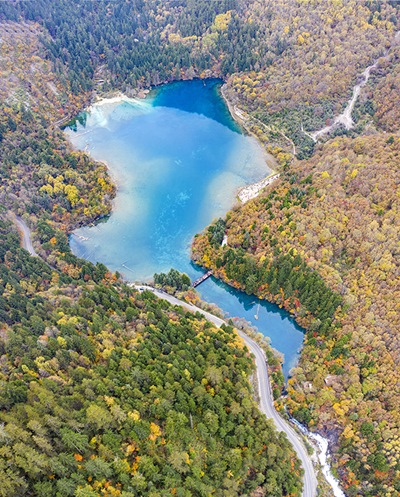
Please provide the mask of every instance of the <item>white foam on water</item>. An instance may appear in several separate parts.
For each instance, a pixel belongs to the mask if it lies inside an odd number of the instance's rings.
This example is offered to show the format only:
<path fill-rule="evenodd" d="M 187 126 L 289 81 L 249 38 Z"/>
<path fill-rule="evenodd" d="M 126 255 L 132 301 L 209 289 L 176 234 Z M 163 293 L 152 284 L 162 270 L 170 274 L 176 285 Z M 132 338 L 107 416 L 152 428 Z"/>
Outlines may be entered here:
<path fill-rule="evenodd" d="M 318 434 L 313 433 L 309 431 L 300 423 L 296 420 L 292 418 L 291 420 L 306 436 L 308 438 L 313 440 L 317 446 L 318 459 L 321 466 L 322 473 L 332 489 L 335 497 L 346 497 L 346 495 L 340 487 L 339 482 L 332 474 L 331 469 L 329 462 L 329 446 L 328 442 L 325 438 Z"/>

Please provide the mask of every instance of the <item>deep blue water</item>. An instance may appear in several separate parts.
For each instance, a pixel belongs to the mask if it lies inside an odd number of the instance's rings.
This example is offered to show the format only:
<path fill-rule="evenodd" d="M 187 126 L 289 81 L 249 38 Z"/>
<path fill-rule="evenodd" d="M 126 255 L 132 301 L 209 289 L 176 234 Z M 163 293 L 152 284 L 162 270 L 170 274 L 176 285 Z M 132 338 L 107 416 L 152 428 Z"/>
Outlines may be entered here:
<path fill-rule="evenodd" d="M 153 106 L 162 106 L 182 110 L 191 113 L 195 113 L 203 115 L 213 120 L 238 133 L 241 133 L 241 129 L 232 118 L 228 109 L 224 101 L 219 94 L 220 81 L 215 79 L 208 79 L 210 80 L 183 82 L 174 82 L 164 86 L 160 92 L 156 90 L 153 102 Z"/>
<path fill-rule="evenodd" d="M 70 243 L 75 254 L 95 262 L 100 260 L 113 270 L 117 270 L 131 280 L 142 281 L 150 279 L 155 272 L 166 271 L 173 267 L 195 278 L 201 270 L 190 263 L 190 244 L 194 235 L 206 227 L 213 219 L 224 215 L 234 204 L 238 188 L 259 180 L 269 174 L 264 153 L 254 138 L 243 135 L 231 116 L 218 92 L 219 80 L 195 81 L 166 84 L 153 92 L 144 100 L 133 100 L 96 105 L 88 112 L 84 123 L 66 131 L 75 147 L 88 151 L 93 158 L 107 163 L 118 189 L 112 214 L 108 220 L 93 227 L 82 228 L 72 235 Z M 260 303 L 257 321 L 254 317 L 259 301 L 210 278 L 198 288 L 203 299 L 216 304 L 232 316 L 243 317 L 257 325 L 260 331 L 271 338 L 272 345 L 285 355 L 284 373 L 294 366 L 303 337 L 301 330 L 285 311 L 265 302 Z"/>

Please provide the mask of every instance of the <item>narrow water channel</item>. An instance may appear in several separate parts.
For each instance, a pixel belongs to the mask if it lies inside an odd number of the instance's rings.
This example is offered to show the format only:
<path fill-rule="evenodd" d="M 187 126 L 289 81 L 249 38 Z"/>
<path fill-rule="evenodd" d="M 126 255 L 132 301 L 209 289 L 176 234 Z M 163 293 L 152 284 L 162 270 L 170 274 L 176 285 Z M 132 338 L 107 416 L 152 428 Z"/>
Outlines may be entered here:
<path fill-rule="evenodd" d="M 197 278 L 200 270 L 190 262 L 190 244 L 194 235 L 206 227 L 213 219 L 223 216 L 234 205 L 238 188 L 258 181 L 269 174 L 264 152 L 254 138 L 243 135 L 231 116 L 219 92 L 220 80 L 196 80 L 165 85 L 152 92 L 145 100 L 115 99 L 101 102 L 90 109 L 66 133 L 75 147 L 88 152 L 94 159 L 106 162 L 118 189 L 111 216 L 95 226 L 79 229 L 70 238 L 71 248 L 76 255 L 94 262 L 100 261 L 132 281 L 149 281 L 155 272 L 167 271 L 172 267 L 186 273 L 193 279 Z M 284 376 L 296 363 L 304 335 L 290 315 L 276 306 L 231 288 L 211 278 L 197 288 L 204 300 L 214 303 L 232 317 L 245 318 L 271 339 L 271 344 L 285 356 Z"/>

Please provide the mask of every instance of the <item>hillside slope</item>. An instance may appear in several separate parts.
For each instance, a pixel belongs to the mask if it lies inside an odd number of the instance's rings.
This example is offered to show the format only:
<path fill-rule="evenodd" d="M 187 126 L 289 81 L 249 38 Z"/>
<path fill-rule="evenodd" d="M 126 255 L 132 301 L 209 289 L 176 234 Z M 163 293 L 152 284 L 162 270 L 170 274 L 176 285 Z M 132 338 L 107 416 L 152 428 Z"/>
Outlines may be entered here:
<path fill-rule="evenodd" d="M 72 3 L 67 1 L 36 0 L 32 2 L 0 3 L 0 19 L 33 21 L 40 24 L 52 37 L 44 37 L 44 45 L 56 71 L 65 78 L 74 94 L 78 95 L 94 89 L 101 92 L 119 88 L 130 94 L 137 94 L 139 89 L 171 80 L 199 77 L 219 76 L 228 80 L 230 98 L 252 113 L 267 125 L 277 127 L 295 142 L 300 158 L 312 154 L 313 143 L 302 130 L 309 132 L 322 128 L 340 112 L 351 95 L 351 89 L 364 69 L 382 56 L 392 43 L 398 28 L 398 2 L 387 0 L 308 0 L 304 1 L 290 0 L 261 1 L 257 0 L 177 1 L 148 0 L 137 2 L 80 1 Z"/>
<path fill-rule="evenodd" d="M 338 138 L 319 148 L 311 160 L 294 162 L 277 181 L 258 198 L 227 214 L 225 225 L 228 242 L 223 248 L 213 236 L 216 231 L 212 226 L 193 243 L 193 257 L 196 262 L 214 269 L 214 274 L 236 286 L 286 307 L 308 331 L 300 362 L 289 382 L 287 406 L 295 416 L 310 427 L 326 434 L 335 446 L 336 464 L 350 495 L 397 495 L 399 490 L 400 432 L 399 358 L 400 320 L 399 249 L 400 229 L 399 202 L 400 138 L 395 135 L 375 135 L 356 139 Z"/>
<path fill-rule="evenodd" d="M 241 340 L 231 328 L 217 329 L 202 317 L 176 309 L 149 293 L 139 294 L 117 280 L 103 266 L 87 264 L 87 272 L 78 279 L 51 269 L 38 258 L 33 258 L 19 246 L 19 238 L 8 223 L 0 218 L 0 291 L 1 313 L 0 340 L 0 495 L 6 497 L 29 495 L 41 497 L 147 496 L 188 495 L 245 496 L 260 486 L 272 496 L 300 495 L 301 480 L 298 463 L 285 436 L 277 434 L 253 401 L 248 377 L 253 371 L 252 361 Z"/>
<path fill-rule="evenodd" d="M 59 279 L 68 278 L 59 292 L 68 296 L 74 286 L 97 278 L 113 280 L 102 265 L 95 268 L 73 257 L 69 249 L 67 235 L 71 228 L 109 214 L 114 190 L 104 166 L 72 150 L 55 124 L 84 105 L 93 88 L 100 93 L 120 88 L 133 95 L 149 85 L 175 79 L 214 76 L 228 78 L 228 97 L 262 124 L 257 132 L 269 141 L 283 168 L 281 179 L 260 198 L 231 213 L 195 242 L 194 257 L 232 284 L 286 306 L 308 330 L 304 352 L 290 384 L 288 406 L 301 421 L 326 433 L 331 439 L 337 467 L 349 495 L 396 496 L 399 491 L 398 307 L 398 181 L 399 151 L 398 118 L 399 56 L 393 40 L 398 27 L 398 2 L 386 0 L 293 0 L 259 1 L 231 0 L 190 2 L 150 0 L 132 2 L 37 0 L 30 2 L 0 2 L 1 72 L 0 143 L 1 175 L 0 204 L 24 216 L 34 231 L 34 247 L 55 268 L 39 267 L 57 294 Z M 317 147 L 311 160 L 288 163 L 293 141 L 298 157 L 306 158 L 314 153 L 314 144 L 304 132 L 321 128 L 342 110 L 360 73 L 389 49 L 388 57 L 379 62 L 355 109 L 356 128 L 349 134 L 357 139 L 339 138 Z M 29 280 L 29 273 L 18 258 L 18 291 L 15 295 L 6 283 L 3 294 L 13 315 L 5 317 L 5 338 L 17 315 L 24 317 L 39 282 Z M 36 475 L 26 475 L 18 458 L 14 489 L 17 493 L 35 482 Z M 31 410 L 24 395 L 15 411 Z M 229 243 L 225 250 L 218 247 L 226 229 Z M 40 493 L 51 489 L 47 480 Z M 19 368 L 18 360 L 5 368 Z M 27 371 L 16 369 L 17 379 Z"/>
<path fill-rule="evenodd" d="M 56 73 L 45 57 L 40 37 L 47 37 L 43 30 L 32 24 L 1 23 L 2 52 L 1 66 L 0 145 L 0 495 L 6 497 L 26 495 L 42 497 L 92 497 L 101 495 L 126 497 L 164 495 L 202 495 L 239 496 L 263 492 L 276 497 L 301 494 L 300 464 L 285 437 L 277 434 L 253 400 L 249 378 L 254 371 L 253 361 L 233 329 L 218 330 L 200 317 L 175 309 L 147 294 L 139 294 L 126 286 L 102 264 L 95 265 L 76 258 L 70 251 L 67 235 L 77 225 L 90 222 L 109 213 L 114 190 L 104 165 L 94 162 L 85 154 L 74 151 L 55 124 L 60 119 L 59 104 L 69 113 L 84 102 L 85 96 L 73 97 L 67 79 Z M 20 238 L 7 216 L 7 210 L 22 216 L 32 229 L 34 249 L 42 257 L 32 257 L 20 247 Z"/>

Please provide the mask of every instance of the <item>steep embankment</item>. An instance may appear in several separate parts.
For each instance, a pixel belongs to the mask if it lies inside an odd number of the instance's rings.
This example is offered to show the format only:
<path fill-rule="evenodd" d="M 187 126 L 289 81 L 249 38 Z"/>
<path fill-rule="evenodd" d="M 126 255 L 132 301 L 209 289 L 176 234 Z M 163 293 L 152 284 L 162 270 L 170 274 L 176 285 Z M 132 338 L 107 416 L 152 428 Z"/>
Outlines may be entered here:
<path fill-rule="evenodd" d="M 300 363 L 289 383 L 288 407 L 298 419 L 328 436 L 335 454 L 336 464 L 348 494 L 397 496 L 398 478 L 400 410 L 398 353 L 399 347 L 399 260 L 398 241 L 400 237 L 398 172 L 400 164 L 400 138 L 395 135 L 377 135 L 354 139 L 342 138 L 330 142 L 318 150 L 309 162 L 295 162 L 262 196 L 227 214 L 226 223 L 227 245 L 221 247 L 215 229 L 195 238 L 193 249 L 194 260 L 214 269 L 214 273 L 234 285 L 285 306 L 308 330 Z"/>

